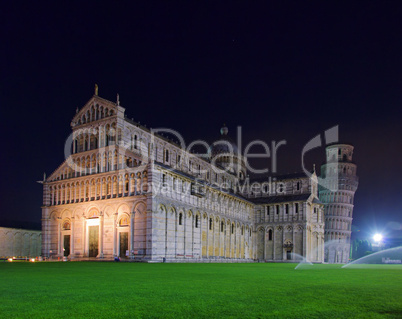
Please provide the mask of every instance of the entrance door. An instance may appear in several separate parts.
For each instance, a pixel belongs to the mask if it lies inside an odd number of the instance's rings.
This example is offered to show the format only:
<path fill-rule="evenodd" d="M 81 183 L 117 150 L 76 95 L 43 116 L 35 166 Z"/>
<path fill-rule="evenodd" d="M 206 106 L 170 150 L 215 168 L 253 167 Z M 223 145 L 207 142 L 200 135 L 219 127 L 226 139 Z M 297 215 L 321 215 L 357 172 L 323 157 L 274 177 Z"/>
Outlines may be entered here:
<path fill-rule="evenodd" d="M 64 247 L 63 245 L 64 251 L 64 256 L 69 256 L 70 254 L 70 235 L 64 235 Z"/>
<path fill-rule="evenodd" d="M 290 250 L 288 250 L 287 253 L 287 260 L 291 260 L 292 258 L 292 254 Z"/>
<path fill-rule="evenodd" d="M 120 252 L 119 256 L 122 257 L 126 257 L 126 252 L 128 249 L 128 232 L 120 232 Z"/>
<path fill-rule="evenodd" d="M 88 227 L 89 239 L 89 257 L 96 257 L 98 254 L 98 250 L 99 230 L 99 226 L 90 226 Z"/>

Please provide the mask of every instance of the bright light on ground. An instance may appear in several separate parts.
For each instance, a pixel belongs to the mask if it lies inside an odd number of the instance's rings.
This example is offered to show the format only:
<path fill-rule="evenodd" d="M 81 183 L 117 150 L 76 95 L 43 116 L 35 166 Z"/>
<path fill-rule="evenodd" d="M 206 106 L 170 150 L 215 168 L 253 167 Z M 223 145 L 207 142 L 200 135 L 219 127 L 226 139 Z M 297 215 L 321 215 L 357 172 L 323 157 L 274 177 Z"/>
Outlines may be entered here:
<path fill-rule="evenodd" d="M 378 242 L 382 241 L 383 237 L 381 234 L 378 233 L 373 236 L 373 240 L 376 242 Z"/>

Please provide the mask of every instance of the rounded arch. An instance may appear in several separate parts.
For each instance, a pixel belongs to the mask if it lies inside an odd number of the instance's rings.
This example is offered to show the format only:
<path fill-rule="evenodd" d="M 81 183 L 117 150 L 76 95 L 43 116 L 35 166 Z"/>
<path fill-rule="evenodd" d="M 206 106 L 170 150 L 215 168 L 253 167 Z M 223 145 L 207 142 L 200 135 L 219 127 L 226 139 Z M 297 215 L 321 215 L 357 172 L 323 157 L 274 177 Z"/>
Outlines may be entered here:
<path fill-rule="evenodd" d="M 146 204 L 143 202 L 141 201 L 137 203 L 134 207 L 134 211 L 137 213 L 141 214 L 146 213 Z"/>
<path fill-rule="evenodd" d="M 130 213 L 130 209 L 128 205 L 125 203 L 121 203 L 117 208 L 117 213 L 120 214 L 125 213 L 129 214 Z"/>
<path fill-rule="evenodd" d="M 120 227 L 126 227 L 130 225 L 130 217 L 128 213 L 124 212 L 125 213 L 119 213 L 118 216 L 117 221 L 117 225 Z"/>
<path fill-rule="evenodd" d="M 49 219 L 54 220 L 56 220 L 59 216 L 60 218 L 60 211 L 56 210 L 55 210 L 51 212 L 49 216 Z"/>
<path fill-rule="evenodd" d="M 72 213 L 69 209 L 65 209 L 61 212 L 60 217 L 63 219 L 67 218 L 71 218 L 72 217 Z"/>
<path fill-rule="evenodd" d="M 174 206 L 170 206 L 168 210 L 172 215 L 176 214 L 176 212 L 177 212 L 175 207 Z"/>
<path fill-rule="evenodd" d="M 71 230 L 71 222 L 70 218 L 66 218 L 62 220 L 62 230 Z"/>
<path fill-rule="evenodd" d="M 165 213 L 167 210 L 165 205 L 163 204 L 159 204 L 158 207 L 158 212 L 163 213 Z"/>
<path fill-rule="evenodd" d="M 259 226 L 257 229 L 257 232 L 261 231 L 265 232 L 265 230 L 263 226 Z"/>
<path fill-rule="evenodd" d="M 90 206 L 87 210 L 85 214 L 86 217 L 89 218 L 98 218 L 100 216 L 100 212 L 99 208 L 93 205 L 94 206 Z"/>
<path fill-rule="evenodd" d="M 103 209 L 104 215 L 105 213 L 107 217 L 111 216 L 115 210 L 114 210 L 112 206 L 108 205 L 104 206 Z"/>

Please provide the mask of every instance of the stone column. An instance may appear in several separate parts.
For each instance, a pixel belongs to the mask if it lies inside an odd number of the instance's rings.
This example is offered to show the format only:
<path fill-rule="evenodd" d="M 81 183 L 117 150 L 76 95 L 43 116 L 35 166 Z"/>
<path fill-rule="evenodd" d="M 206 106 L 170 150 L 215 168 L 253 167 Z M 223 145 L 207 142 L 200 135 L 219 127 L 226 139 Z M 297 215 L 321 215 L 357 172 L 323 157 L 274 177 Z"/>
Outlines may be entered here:
<path fill-rule="evenodd" d="M 117 231 L 116 227 L 117 223 L 117 213 L 114 213 L 113 216 L 113 257 L 117 256 L 117 238 L 116 240 L 117 235 Z"/>
<path fill-rule="evenodd" d="M 209 216 L 207 216 L 206 225 L 206 257 L 209 258 Z"/>
<path fill-rule="evenodd" d="M 285 236 L 286 226 L 284 225 L 282 229 L 282 243 L 281 247 L 283 255 L 282 253 L 282 260 L 286 260 L 286 250 L 284 248 L 285 240 Z"/>
<path fill-rule="evenodd" d="M 86 231 L 87 226 L 86 223 L 86 219 L 84 215 L 83 217 L 82 238 L 83 239 L 82 246 L 83 256 L 86 256 L 87 252 L 87 240 L 86 236 L 87 230 Z"/>
<path fill-rule="evenodd" d="M 104 229 L 104 216 L 103 212 L 100 212 L 99 223 L 99 252 L 98 256 L 99 258 L 103 258 L 104 256 L 103 251 L 103 247 Z"/>
<path fill-rule="evenodd" d="M 57 219 L 58 226 L 58 230 L 56 231 L 58 231 L 57 235 L 58 241 L 58 255 L 61 255 L 62 249 L 62 242 L 61 225 L 61 219 L 59 216 Z"/>
<path fill-rule="evenodd" d="M 132 258 L 134 258 L 134 244 L 135 226 L 135 212 L 131 212 L 130 217 L 130 230 L 131 228 L 130 235 L 130 247 L 129 247 L 131 254 Z"/>
<path fill-rule="evenodd" d="M 70 254 L 69 256 L 70 258 L 73 257 L 74 253 L 74 233 L 75 225 L 74 227 L 75 222 L 75 218 L 73 216 L 71 219 L 71 235 L 70 239 L 71 241 L 70 250 Z"/>
<path fill-rule="evenodd" d="M 98 143 L 97 148 L 100 148 L 101 146 L 101 126 L 98 126 Z"/>
<path fill-rule="evenodd" d="M 132 178 L 130 173 L 128 176 L 128 196 L 131 196 L 132 192 L 131 193 L 132 183 Z"/>
<path fill-rule="evenodd" d="M 293 257 L 294 257 L 294 256 L 296 249 L 295 234 L 295 229 L 293 224 L 292 229 L 292 236 L 293 250 L 292 248 L 293 253 Z M 293 259 L 295 258 L 293 258 L 291 258 Z"/>

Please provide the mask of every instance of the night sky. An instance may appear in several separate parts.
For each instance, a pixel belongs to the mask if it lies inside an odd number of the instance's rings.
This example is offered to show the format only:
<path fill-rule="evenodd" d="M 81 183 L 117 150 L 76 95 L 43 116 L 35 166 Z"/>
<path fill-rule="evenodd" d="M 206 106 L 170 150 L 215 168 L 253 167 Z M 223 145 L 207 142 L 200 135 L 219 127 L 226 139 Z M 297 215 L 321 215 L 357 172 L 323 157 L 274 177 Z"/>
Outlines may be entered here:
<path fill-rule="evenodd" d="M 99 95 L 114 102 L 118 92 L 127 116 L 149 127 L 169 127 L 181 133 L 188 143 L 196 139 L 204 139 L 209 142 L 219 138 L 219 130 L 224 122 L 229 128 L 229 135 L 236 139 L 236 126 L 242 126 L 244 142 L 260 139 L 267 142 L 284 140 L 288 143 L 279 150 L 278 169 L 281 173 L 301 171 L 301 150 L 310 139 L 339 124 L 340 141 L 355 145 L 354 160 L 358 166 L 360 184 L 355 197 L 354 222 L 354 235 L 367 236 L 376 231 L 382 231 L 389 236 L 401 235 L 402 215 L 401 107 L 402 101 L 402 2 L 342 1 L 253 3 L 249 1 L 191 2 L 143 2 L 129 5 L 118 0 L 109 3 L 59 2 L 43 5 L 32 2 L 16 5 L 10 1 L 2 4 L 0 16 L 1 49 L 0 54 L 0 101 L 2 125 L 0 220 L 41 223 L 42 186 L 35 182 L 42 179 L 44 171 L 49 176 L 64 160 L 63 149 L 76 108 L 81 108 L 93 95 L 95 82 L 99 85 Z M 307 155 L 309 166 L 323 164 L 325 153 L 323 147 Z M 272 164 L 268 158 L 265 167 Z"/>

